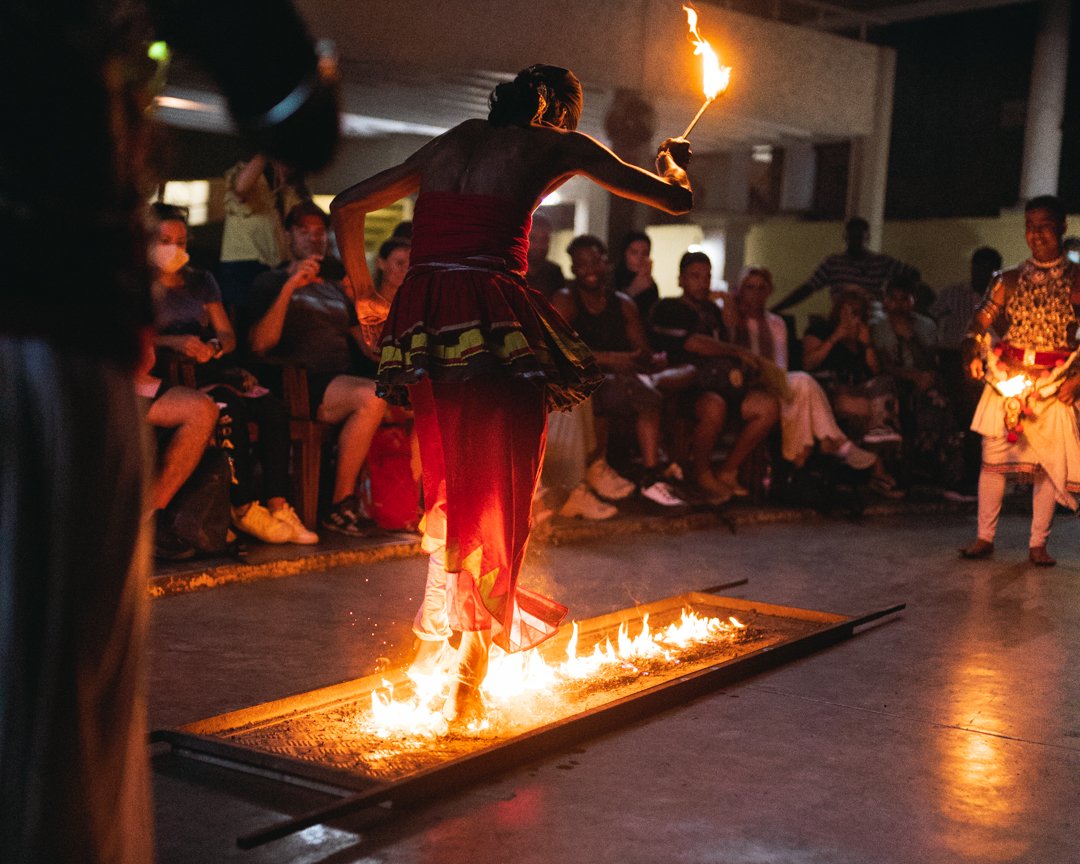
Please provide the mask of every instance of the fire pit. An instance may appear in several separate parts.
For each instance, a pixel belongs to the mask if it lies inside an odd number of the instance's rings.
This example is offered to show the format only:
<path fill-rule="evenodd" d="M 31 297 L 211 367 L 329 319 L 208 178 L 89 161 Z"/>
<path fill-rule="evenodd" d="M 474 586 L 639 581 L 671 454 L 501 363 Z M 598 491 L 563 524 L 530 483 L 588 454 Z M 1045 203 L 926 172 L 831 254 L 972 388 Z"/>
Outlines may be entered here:
<path fill-rule="evenodd" d="M 486 717 L 468 726 L 446 728 L 438 711 L 437 686 L 425 691 L 426 681 L 410 682 L 403 670 L 354 680 L 153 734 L 155 740 L 168 742 L 177 754 L 205 759 L 343 796 L 343 801 L 237 841 L 245 849 L 371 805 L 423 799 L 687 700 L 851 636 L 856 626 L 903 609 L 902 605 L 856 618 L 693 592 L 574 624 L 532 652 L 493 658 L 484 690 Z"/>

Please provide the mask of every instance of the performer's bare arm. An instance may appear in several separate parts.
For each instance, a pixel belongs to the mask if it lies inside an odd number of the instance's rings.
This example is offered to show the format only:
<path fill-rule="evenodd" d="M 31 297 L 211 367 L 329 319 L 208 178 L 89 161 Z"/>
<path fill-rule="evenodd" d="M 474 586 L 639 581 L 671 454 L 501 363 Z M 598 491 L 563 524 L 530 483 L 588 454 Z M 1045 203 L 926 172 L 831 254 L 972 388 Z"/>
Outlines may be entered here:
<path fill-rule="evenodd" d="M 986 334 L 999 314 L 1004 310 L 1007 299 L 1010 277 L 1016 278 L 1012 271 L 996 273 L 972 319 L 963 347 L 969 375 L 974 379 L 979 380 L 985 375 L 985 364 L 978 350 L 978 339 Z"/>
<path fill-rule="evenodd" d="M 363 247 L 364 215 L 424 189 L 501 195 L 533 206 L 572 176 L 584 174 L 611 192 L 673 214 L 686 213 L 692 205 L 692 193 L 684 167 L 691 155 L 688 142 L 670 138 L 660 146 L 655 174 L 624 162 L 606 147 L 586 134 L 539 126 L 495 128 L 483 120 L 469 120 L 431 141 L 403 162 L 346 189 L 331 203 L 331 214 L 342 257 L 359 300 L 374 291 Z"/>
<path fill-rule="evenodd" d="M 565 144 L 560 154 L 565 161 L 564 173 L 553 179 L 552 184 L 559 184 L 575 174 L 583 174 L 614 194 L 652 206 L 665 212 L 677 215 L 688 212 L 694 203 L 687 174 L 678 162 L 689 162 L 690 152 L 688 143 L 679 139 L 667 139 L 661 146 L 658 153 L 656 174 L 626 163 L 607 147 L 584 133 L 565 131 Z"/>
<path fill-rule="evenodd" d="M 390 205 L 401 199 L 418 191 L 425 158 L 440 139 L 436 139 L 420 149 L 405 161 L 351 186 L 333 199 L 330 209 L 332 222 L 339 249 L 352 289 L 354 300 L 362 302 L 375 295 L 374 283 L 368 266 L 364 242 L 366 214 Z"/>

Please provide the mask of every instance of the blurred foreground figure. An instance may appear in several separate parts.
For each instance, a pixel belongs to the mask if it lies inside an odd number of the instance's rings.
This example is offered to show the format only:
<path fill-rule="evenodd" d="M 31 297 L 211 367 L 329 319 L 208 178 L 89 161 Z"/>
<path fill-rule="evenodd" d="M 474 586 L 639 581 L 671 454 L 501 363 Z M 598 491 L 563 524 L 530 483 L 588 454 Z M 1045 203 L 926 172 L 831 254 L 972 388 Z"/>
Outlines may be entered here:
<path fill-rule="evenodd" d="M 10 0 L 0 10 L 0 72 L 11 85 L 0 96 L 0 108 L 12 125 L 0 139 L 0 385 L 0 862 L 32 862 L 148 862 L 154 857 L 145 713 L 144 629 L 149 538 L 143 516 L 146 481 L 141 417 L 133 389 L 133 374 L 148 361 L 150 310 L 144 227 L 146 129 L 143 120 L 154 70 L 145 50 L 151 27 L 140 4 L 121 2 Z M 277 0 L 225 2 L 154 3 L 158 32 L 206 63 L 227 95 L 240 126 L 255 144 L 294 164 L 312 168 L 329 158 L 336 139 L 336 99 L 333 85 L 321 75 L 310 41 L 291 6 Z M 294 125 L 300 121 L 313 148 L 299 149 Z M 245 22 L 247 39 L 234 40 L 240 22 Z"/>
<path fill-rule="evenodd" d="M 553 634 L 567 609 L 554 601 L 516 586 L 530 528 L 530 511 L 544 449 L 547 411 L 571 407 L 589 395 L 601 380 L 592 354 L 542 294 L 526 284 L 531 215 L 541 199 L 576 174 L 586 175 L 614 193 L 678 214 L 689 210 L 693 197 L 683 168 L 690 156 L 687 142 L 670 140 L 660 145 L 656 174 L 628 165 L 595 140 L 575 131 L 582 107 L 581 85 L 570 70 L 537 64 L 494 90 L 488 120 L 468 120 L 427 144 L 406 161 L 344 191 L 332 204 L 342 256 L 361 305 L 374 296 L 363 246 L 365 214 L 419 191 L 413 223 L 411 268 L 390 309 L 381 344 L 380 385 L 392 394 L 408 387 L 420 443 L 426 513 L 424 547 L 431 554 L 425 598 L 413 629 L 435 654 L 455 630 L 463 632 L 445 716 L 454 721 L 479 707 L 478 690 L 486 672 L 489 642 L 512 652 L 532 647 Z"/>

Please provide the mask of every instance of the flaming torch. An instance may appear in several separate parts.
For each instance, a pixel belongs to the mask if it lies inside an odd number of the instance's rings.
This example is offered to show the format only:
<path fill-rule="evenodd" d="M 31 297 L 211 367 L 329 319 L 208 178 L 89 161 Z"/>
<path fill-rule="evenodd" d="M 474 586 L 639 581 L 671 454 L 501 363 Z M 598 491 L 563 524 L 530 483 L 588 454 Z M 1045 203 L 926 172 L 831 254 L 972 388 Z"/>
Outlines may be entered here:
<path fill-rule="evenodd" d="M 695 46 L 694 54 L 702 56 L 703 74 L 703 89 L 705 96 L 705 101 L 684 132 L 681 137 L 686 140 L 710 104 L 727 89 L 730 79 L 731 67 L 722 66 L 717 55 L 709 43 L 700 34 L 697 28 L 698 14 L 691 6 L 683 5 L 682 9 L 686 12 L 690 38 Z"/>

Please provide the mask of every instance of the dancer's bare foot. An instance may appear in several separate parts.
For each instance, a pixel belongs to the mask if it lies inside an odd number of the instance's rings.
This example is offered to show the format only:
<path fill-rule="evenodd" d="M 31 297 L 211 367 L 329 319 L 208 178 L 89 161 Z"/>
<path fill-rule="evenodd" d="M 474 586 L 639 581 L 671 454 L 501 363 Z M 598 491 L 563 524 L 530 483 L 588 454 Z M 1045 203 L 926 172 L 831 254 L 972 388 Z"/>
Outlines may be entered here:
<path fill-rule="evenodd" d="M 443 708 L 443 716 L 450 723 L 464 724 L 484 714 L 484 708 L 480 693 L 480 688 L 487 672 L 491 637 L 490 631 L 466 631 L 461 634 L 461 641 L 458 647 L 455 661 L 451 668 L 452 679 L 448 696 Z"/>
<path fill-rule="evenodd" d="M 406 672 L 407 676 L 415 682 L 419 676 L 429 677 L 439 672 L 448 672 L 454 655 L 447 639 L 434 640 L 418 639 L 418 645 L 415 655 Z"/>

